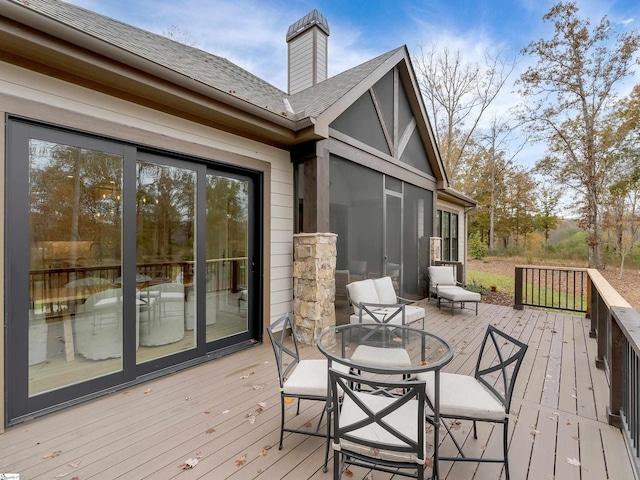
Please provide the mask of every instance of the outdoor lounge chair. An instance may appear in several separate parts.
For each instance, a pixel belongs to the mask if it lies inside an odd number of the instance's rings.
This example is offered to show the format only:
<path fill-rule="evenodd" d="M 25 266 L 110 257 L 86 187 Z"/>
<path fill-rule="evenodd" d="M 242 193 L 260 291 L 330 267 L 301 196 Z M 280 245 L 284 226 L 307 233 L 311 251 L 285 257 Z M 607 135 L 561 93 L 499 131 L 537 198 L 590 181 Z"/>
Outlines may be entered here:
<path fill-rule="evenodd" d="M 483 455 L 479 457 L 467 457 L 463 452 L 463 448 L 451 431 L 446 421 L 442 422 L 460 455 L 453 457 L 439 456 L 439 460 L 474 462 L 504 463 L 505 479 L 509 480 L 508 457 L 508 426 L 510 407 L 515 381 L 527 349 L 526 345 L 489 324 L 482 343 L 473 376 L 448 373 L 440 373 L 439 404 L 440 419 L 472 420 L 473 424 L 473 437 L 477 439 L 476 422 L 485 422 L 503 425 L 503 458 L 487 457 Z M 418 373 L 417 378 L 426 382 L 427 399 L 433 399 L 435 395 L 435 378 L 433 372 Z M 466 449 L 474 449 L 478 452 L 483 451 L 471 441 L 464 442 Z"/>
<path fill-rule="evenodd" d="M 396 314 L 391 323 L 402 324 L 411 324 L 420 320 L 424 328 L 425 309 L 421 307 L 407 304 L 414 301 L 398 297 L 390 277 L 375 278 L 352 282 L 346 286 L 348 299 L 351 310 L 350 323 L 386 323 L 375 312 L 376 310 L 395 309 L 399 306 L 403 306 L 401 316 Z M 366 305 L 367 310 L 363 312 L 360 304 Z"/>
<path fill-rule="evenodd" d="M 449 266 L 428 266 L 430 286 L 430 294 L 435 295 L 439 310 L 443 302 L 450 304 L 452 316 L 455 304 L 460 304 L 460 308 L 464 309 L 466 303 L 475 303 L 475 313 L 478 314 L 478 304 L 481 300 L 480 293 L 470 291 L 462 287 L 460 283 L 455 280 L 453 267 Z"/>

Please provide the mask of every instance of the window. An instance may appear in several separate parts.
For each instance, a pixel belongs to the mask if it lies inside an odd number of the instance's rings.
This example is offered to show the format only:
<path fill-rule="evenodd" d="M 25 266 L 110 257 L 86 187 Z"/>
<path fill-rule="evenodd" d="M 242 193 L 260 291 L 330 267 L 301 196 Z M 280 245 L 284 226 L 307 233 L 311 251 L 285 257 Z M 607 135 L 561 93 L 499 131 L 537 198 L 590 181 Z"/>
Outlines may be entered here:
<path fill-rule="evenodd" d="M 459 214 L 441 210 L 437 210 L 436 228 L 437 236 L 442 237 L 442 260 L 447 261 L 459 261 L 459 229 L 458 224 Z"/>

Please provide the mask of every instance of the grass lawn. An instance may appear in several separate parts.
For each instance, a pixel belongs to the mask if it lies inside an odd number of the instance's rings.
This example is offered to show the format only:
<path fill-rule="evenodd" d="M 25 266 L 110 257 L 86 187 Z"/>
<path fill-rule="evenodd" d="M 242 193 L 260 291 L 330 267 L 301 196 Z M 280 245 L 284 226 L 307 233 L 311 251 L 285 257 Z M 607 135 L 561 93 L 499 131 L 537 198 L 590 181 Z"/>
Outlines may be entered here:
<path fill-rule="evenodd" d="M 513 276 L 508 276 L 475 270 L 470 269 L 466 271 L 468 287 L 479 289 L 483 289 L 490 290 L 491 286 L 496 286 L 497 291 L 507 293 L 513 295 L 515 290 Z"/>

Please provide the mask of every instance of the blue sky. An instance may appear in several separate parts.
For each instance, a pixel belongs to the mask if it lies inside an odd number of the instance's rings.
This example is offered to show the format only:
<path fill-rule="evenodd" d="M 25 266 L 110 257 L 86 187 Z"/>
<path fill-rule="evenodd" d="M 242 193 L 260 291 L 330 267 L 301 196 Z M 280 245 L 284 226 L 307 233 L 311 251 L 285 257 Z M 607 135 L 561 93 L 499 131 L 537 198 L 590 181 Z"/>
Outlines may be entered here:
<path fill-rule="evenodd" d="M 162 34 L 174 26 L 194 40 L 196 47 L 226 58 L 283 90 L 287 89 L 287 49 L 285 38 L 288 26 L 316 8 L 327 18 L 331 32 L 329 39 L 329 76 L 334 75 L 399 46 L 406 45 L 412 55 L 420 44 L 428 46 L 432 43 L 460 49 L 468 60 L 481 59 L 483 50 L 501 48 L 509 55 L 518 55 L 521 49 L 533 41 L 552 36 L 552 26 L 542 21 L 542 16 L 557 2 L 550 0 L 335 0 L 318 0 L 314 2 L 293 0 L 69 0 L 72 3 L 153 32 Z M 594 25 L 607 14 L 615 31 L 621 32 L 640 27 L 640 1 L 576 0 L 581 16 L 589 17 Z M 527 65 L 527 60 L 522 58 L 494 108 L 500 113 L 518 100 L 512 92 L 514 82 Z M 532 165 L 544 151 L 533 147 L 520 153 L 520 163 Z M 622 94 L 627 94 L 633 84 L 640 83 L 640 72 L 623 87 Z"/>

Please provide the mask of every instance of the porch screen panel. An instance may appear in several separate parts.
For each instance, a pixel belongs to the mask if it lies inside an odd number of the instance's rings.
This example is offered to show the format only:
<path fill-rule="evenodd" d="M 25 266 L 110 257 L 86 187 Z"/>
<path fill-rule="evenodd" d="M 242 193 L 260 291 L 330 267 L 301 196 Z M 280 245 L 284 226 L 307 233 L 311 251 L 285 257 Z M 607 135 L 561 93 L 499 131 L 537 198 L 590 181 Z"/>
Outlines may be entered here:
<path fill-rule="evenodd" d="M 384 229 L 383 217 L 384 205 L 383 175 L 372 170 L 336 157 L 331 157 L 330 170 L 330 180 L 331 228 L 333 232 L 338 234 L 337 268 L 346 275 L 348 271 L 350 281 L 381 276 L 383 272 L 383 251 Z"/>
<path fill-rule="evenodd" d="M 122 291 L 114 282 L 121 272 L 122 204 L 123 156 L 34 138 L 29 140 L 29 333 L 29 369 L 28 392 L 32 396 L 122 370 L 123 336 L 123 314 Z"/>
<path fill-rule="evenodd" d="M 426 277 L 429 259 L 429 239 L 432 235 L 433 213 L 433 192 L 405 183 L 404 199 L 403 244 L 403 296 L 410 298 L 423 298 L 426 294 Z"/>

